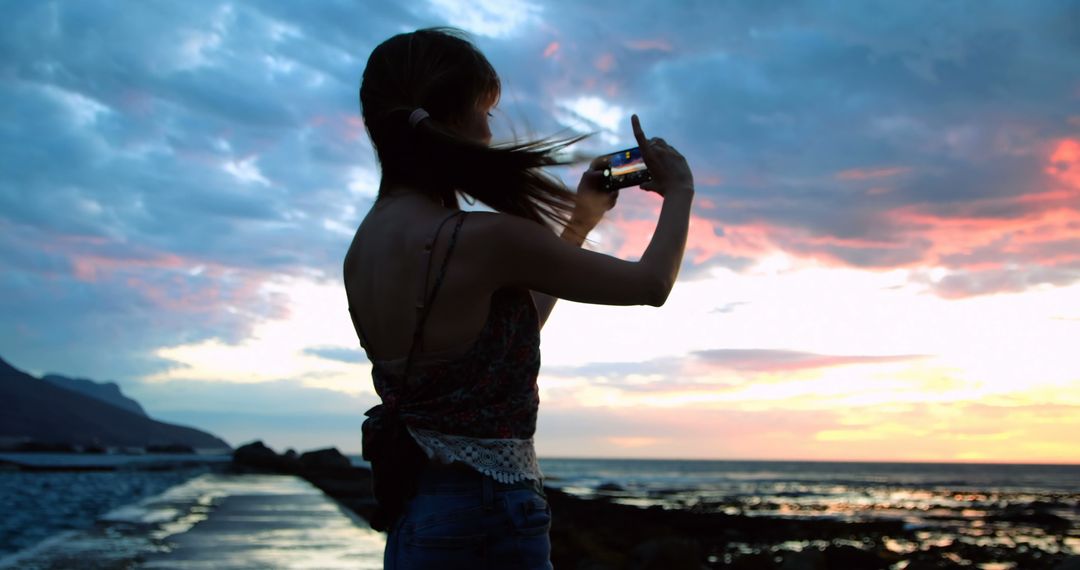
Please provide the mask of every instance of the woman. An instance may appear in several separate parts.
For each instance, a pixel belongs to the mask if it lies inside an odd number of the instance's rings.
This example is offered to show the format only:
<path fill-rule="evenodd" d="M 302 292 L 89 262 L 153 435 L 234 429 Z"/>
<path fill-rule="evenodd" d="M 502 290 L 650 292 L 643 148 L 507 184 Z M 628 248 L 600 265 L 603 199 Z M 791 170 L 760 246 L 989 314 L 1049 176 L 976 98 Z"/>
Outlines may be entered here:
<path fill-rule="evenodd" d="M 538 401 L 539 331 L 557 299 L 612 305 L 663 305 L 674 283 L 684 250 L 693 191 L 692 175 L 683 157 L 661 139 L 646 139 L 635 115 L 631 124 L 654 180 L 641 186 L 665 197 L 656 230 L 640 261 L 630 262 L 578 247 L 618 196 L 600 189 L 602 161 L 593 161 L 574 194 L 539 167 L 558 164 L 551 154 L 582 138 L 491 147 L 488 118 L 500 95 L 500 80 L 486 58 L 456 30 L 441 28 L 396 35 L 377 47 L 368 59 L 359 93 L 363 118 L 380 163 L 382 178 L 376 202 L 359 227 L 344 261 L 345 286 L 354 327 L 373 367 L 371 376 L 383 403 L 369 410 L 363 426 L 363 456 L 372 463 L 377 507 L 370 520 L 374 528 L 388 531 L 385 568 L 550 568 L 550 515 L 533 446 Z M 495 212 L 462 212 L 458 205 L 458 192 L 480 200 Z M 563 229 L 559 238 L 550 226 Z"/>

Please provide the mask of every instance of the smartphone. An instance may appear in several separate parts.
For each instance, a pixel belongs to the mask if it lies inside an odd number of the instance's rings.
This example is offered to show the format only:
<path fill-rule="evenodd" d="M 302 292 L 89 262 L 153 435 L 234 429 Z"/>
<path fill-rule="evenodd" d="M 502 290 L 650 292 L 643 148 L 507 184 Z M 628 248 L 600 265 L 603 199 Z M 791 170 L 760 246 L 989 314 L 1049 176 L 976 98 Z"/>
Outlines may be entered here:
<path fill-rule="evenodd" d="M 635 147 L 616 152 L 605 156 L 604 180 L 603 187 L 605 191 L 614 191 L 621 188 L 638 185 L 652 179 L 650 173 L 645 164 L 639 147 Z"/>

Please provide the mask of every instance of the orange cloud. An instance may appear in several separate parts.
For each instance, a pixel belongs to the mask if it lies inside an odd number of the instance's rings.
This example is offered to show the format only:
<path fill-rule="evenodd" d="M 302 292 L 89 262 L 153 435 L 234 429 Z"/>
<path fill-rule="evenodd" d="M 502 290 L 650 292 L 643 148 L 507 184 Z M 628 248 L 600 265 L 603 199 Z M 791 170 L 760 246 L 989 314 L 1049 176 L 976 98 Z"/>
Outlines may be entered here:
<path fill-rule="evenodd" d="M 632 446 L 635 456 L 662 458 L 830 460 L 839 461 L 972 461 L 1075 464 L 1080 454 L 1080 444 L 1072 434 L 1080 430 L 1080 414 L 1075 406 L 1034 405 L 1030 406 L 1003 406 L 959 402 L 893 406 L 862 406 L 831 410 L 748 409 L 737 402 L 723 409 L 685 406 L 675 410 L 642 408 L 622 409 L 599 406 L 576 410 L 548 407 L 537 443 L 539 455 L 566 457 L 621 457 Z"/>
<path fill-rule="evenodd" d="M 1066 139 L 1059 142 L 1054 149 L 1049 160 L 1050 164 L 1045 169 L 1046 173 L 1071 190 L 1080 191 L 1080 141 L 1073 139 Z"/>
<path fill-rule="evenodd" d="M 556 41 L 552 41 L 543 51 L 543 58 L 550 58 L 558 52 L 560 48 L 560 44 Z"/>
<path fill-rule="evenodd" d="M 964 216 L 947 216 L 925 212 L 914 206 L 891 211 L 888 216 L 894 224 L 908 230 L 913 237 L 918 237 L 930 241 L 930 246 L 917 264 L 945 265 L 970 269 L 984 269 L 997 268 L 1018 262 L 1043 263 L 1078 259 L 1080 253 L 1059 250 L 1054 245 L 1080 238 L 1080 211 L 1063 208 L 1038 211 L 1008 219 Z M 1030 202 L 1021 198 L 1002 200 L 1017 205 Z M 957 263 L 966 257 L 969 262 Z"/>
<path fill-rule="evenodd" d="M 1074 463 L 1080 451 L 1080 444 L 1067 435 L 1080 428 L 1080 417 L 1075 406 L 1044 405 L 1000 406 L 977 403 L 937 403 L 915 407 L 894 409 L 871 407 L 847 411 L 839 426 L 816 432 L 808 447 L 826 458 L 833 454 L 884 460 L 880 455 L 882 448 L 896 454 L 892 460 L 927 461 L 954 461 L 975 460 L 997 462 Z"/>

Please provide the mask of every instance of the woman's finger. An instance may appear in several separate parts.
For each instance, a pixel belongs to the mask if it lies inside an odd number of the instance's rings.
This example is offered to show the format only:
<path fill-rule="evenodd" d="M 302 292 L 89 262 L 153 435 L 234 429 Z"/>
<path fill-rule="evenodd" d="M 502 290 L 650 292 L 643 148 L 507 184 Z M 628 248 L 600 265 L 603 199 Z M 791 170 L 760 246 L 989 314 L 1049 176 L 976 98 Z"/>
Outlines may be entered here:
<path fill-rule="evenodd" d="M 643 147 L 647 146 L 647 140 L 640 124 L 640 120 L 636 114 L 632 114 L 631 119 L 634 135 L 639 147 Z"/>

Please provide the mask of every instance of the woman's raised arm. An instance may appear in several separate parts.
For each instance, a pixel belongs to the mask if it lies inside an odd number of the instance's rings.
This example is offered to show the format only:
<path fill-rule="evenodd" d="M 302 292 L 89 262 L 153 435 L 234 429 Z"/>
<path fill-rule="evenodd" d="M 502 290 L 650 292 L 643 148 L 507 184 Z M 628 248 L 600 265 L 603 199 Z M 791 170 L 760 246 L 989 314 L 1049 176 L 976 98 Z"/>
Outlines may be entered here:
<path fill-rule="evenodd" d="M 534 222 L 512 216 L 494 215 L 477 224 L 485 242 L 489 244 L 487 261 L 493 269 L 496 286 L 509 285 L 521 286 L 556 297 L 579 302 L 614 305 L 663 305 L 675 282 L 684 252 L 694 190 L 692 174 L 683 156 L 661 139 L 646 139 L 635 114 L 632 119 L 635 136 L 654 180 L 641 185 L 643 189 L 660 193 L 664 199 L 656 229 L 648 246 L 639 261 L 633 262 L 575 247 Z"/>

